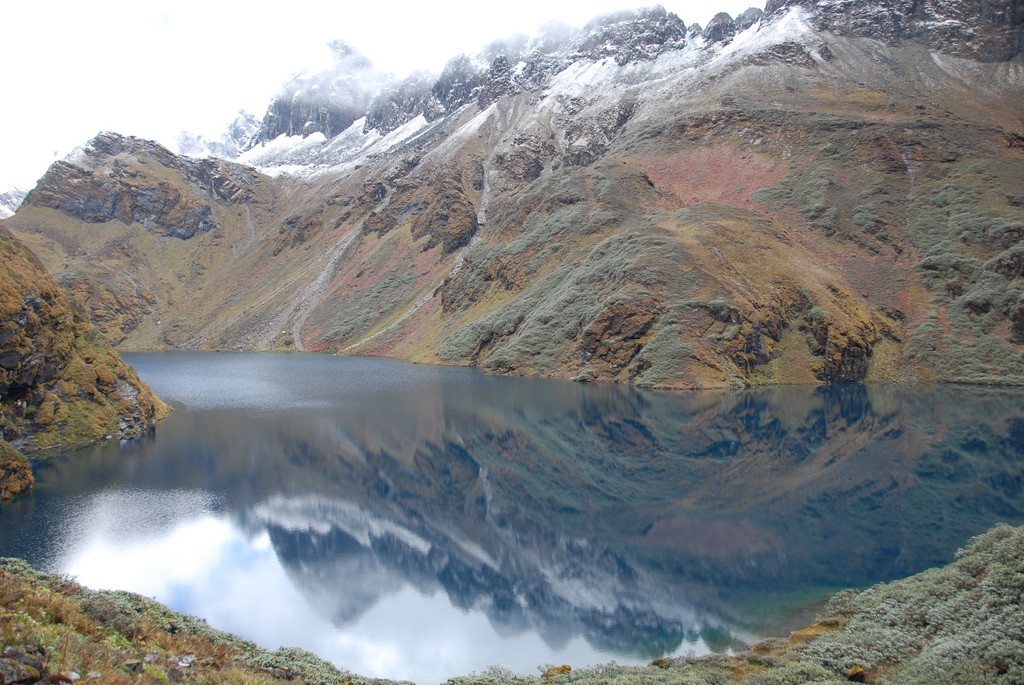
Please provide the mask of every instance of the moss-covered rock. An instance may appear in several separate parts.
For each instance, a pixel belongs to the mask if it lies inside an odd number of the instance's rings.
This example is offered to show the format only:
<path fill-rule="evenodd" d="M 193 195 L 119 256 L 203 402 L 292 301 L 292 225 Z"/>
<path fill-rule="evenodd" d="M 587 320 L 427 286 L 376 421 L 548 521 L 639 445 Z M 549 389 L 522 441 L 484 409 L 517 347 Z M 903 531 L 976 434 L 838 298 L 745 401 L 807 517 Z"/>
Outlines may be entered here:
<path fill-rule="evenodd" d="M 25 456 L 4 441 L 0 440 L 0 499 L 8 499 L 27 492 L 34 483 L 34 479 L 29 462 Z"/>
<path fill-rule="evenodd" d="M 33 450 L 62 445 L 80 444 L 109 437 L 128 437 L 141 432 L 169 410 L 122 360 L 24 245 L 0 228 L 0 436 L 18 450 Z"/>

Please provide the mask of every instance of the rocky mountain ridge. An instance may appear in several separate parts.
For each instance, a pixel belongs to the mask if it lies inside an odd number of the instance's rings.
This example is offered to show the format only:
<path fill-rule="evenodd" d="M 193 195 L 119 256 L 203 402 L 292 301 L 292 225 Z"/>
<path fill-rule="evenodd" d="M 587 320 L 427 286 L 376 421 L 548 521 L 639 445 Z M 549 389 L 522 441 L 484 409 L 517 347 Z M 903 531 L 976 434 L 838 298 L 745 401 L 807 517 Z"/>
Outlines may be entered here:
<path fill-rule="evenodd" d="M 0 193 L 0 219 L 6 218 L 14 214 L 26 196 L 27 192 L 18 188 L 12 188 L 8 190 Z"/>
<path fill-rule="evenodd" d="M 201 195 L 206 194 L 220 202 L 243 203 L 251 198 L 250 186 L 256 175 L 252 170 L 214 158 L 193 159 L 177 155 L 151 141 L 109 133 L 100 133 L 83 148 L 65 160 L 56 162 L 26 197 L 26 201 L 36 206 L 48 207 L 87 223 L 101 223 L 116 221 L 127 224 L 137 223 L 158 234 L 186 239 L 216 228 L 209 203 Z M 196 192 L 183 194 L 166 181 L 140 187 L 135 182 L 141 174 L 125 162 L 125 158 L 146 163 L 151 160 L 169 172 L 182 177 Z M 68 187 L 94 188 L 98 192 L 67 194 Z"/>
<path fill-rule="evenodd" d="M 517 36 L 491 44 L 473 59 L 463 54 L 451 59 L 438 77 L 417 73 L 399 82 L 386 84 L 371 100 L 372 90 L 385 77 L 374 72 L 370 63 L 342 44 L 335 47 L 342 57 L 331 71 L 295 78 L 271 104 L 260 131 L 250 147 L 273 140 L 280 134 L 305 136 L 319 131 L 329 139 L 365 116 L 363 131 L 387 134 L 421 114 L 429 122 L 451 114 L 473 102 L 484 108 L 500 97 L 539 88 L 574 62 L 610 58 L 622 65 L 641 60 L 650 60 L 665 52 L 687 46 L 687 27 L 677 16 L 659 7 L 617 13 L 598 18 L 577 31 L 563 25 L 550 26 L 538 37 Z M 327 88 L 318 85 L 326 81 L 333 84 Z"/>
<path fill-rule="evenodd" d="M 270 105 L 261 128 L 248 147 L 267 142 L 281 135 L 307 135 L 320 131 L 329 139 L 365 115 L 364 132 L 388 133 L 421 114 L 430 122 L 474 101 L 483 108 L 499 96 L 542 88 L 552 77 L 574 63 L 612 58 L 621 66 L 689 47 L 704 50 L 729 43 L 737 33 L 764 24 L 794 8 L 804 9 L 816 29 L 842 35 L 872 38 L 893 44 L 911 40 L 944 53 L 990 62 L 1007 61 L 1024 52 L 1024 10 L 1014 0 L 933 0 L 924 3 L 911 0 L 876 0 L 868 3 L 855 0 L 768 0 L 764 11 L 753 6 L 734 18 L 721 11 L 704 28 L 686 23 L 660 6 L 605 15 L 576 30 L 557 25 L 536 37 L 519 36 L 493 43 L 473 59 L 463 54 L 452 59 L 437 79 L 418 73 L 401 82 L 388 84 L 370 101 L 371 83 L 379 88 L 385 77 L 374 72 L 370 63 L 343 44 L 335 44 L 338 60 L 334 69 L 312 76 L 296 77 Z"/>
<path fill-rule="evenodd" d="M 104 133 L 77 157 L 53 167 L 16 216 L 6 222 L 77 295 L 106 333 L 126 348 L 291 349 L 389 355 L 432 363 L 473 364 L 496 372 L 631 382 L 662 387 L 704 387 L 753 383 L 924 380 L 1024 383 L 1024 287 L 1020 267 L 1023 80 L 1019 54 L 1021 27 L 1014 6 L 965 2 L 769 4 L 763 16 L 718 17 L 698 31 L 661 8 L 599 19 L 582 30 L 493 45 L 484 62 L 456 57 L 437 80 L 418 76 L 381 92 L 351 124 L 263 141 L 239 159 L 264 171 L 226 162 L 178 158 L 155 145 Z"/>
<path fill-rule="evenodd" d="M 869 2 L 854 0 L 768 0 L 764 13 L 770 18 L 791 8 L 800 7 L 809 12 L 815 28 L 837 34 L 873 38 L 890 44 L 911 40 L 948 54 L 989 62 L 1009 61 L 1024 52 L 1024 6 L 1015 0 L 876 0 Z"/>

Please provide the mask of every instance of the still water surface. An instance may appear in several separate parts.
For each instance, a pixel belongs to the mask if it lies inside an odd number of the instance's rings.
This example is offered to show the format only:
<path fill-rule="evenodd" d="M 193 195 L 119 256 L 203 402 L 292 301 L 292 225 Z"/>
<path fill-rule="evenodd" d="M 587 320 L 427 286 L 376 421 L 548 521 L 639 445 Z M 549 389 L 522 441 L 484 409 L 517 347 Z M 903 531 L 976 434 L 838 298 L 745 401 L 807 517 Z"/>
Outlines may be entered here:
<path fill-rule="evenodd" d="M 499 663 L 528 674 L 544 664 L 640 663 L 665 655 L 728 649 L 803 626 L 820 600 L 834 589 L 898 578 L 951 560 L 956 548 L 997 521 L 1024 523 L 1024 391 L 946 387 L 783 388 L 679 394 L 643 392 L 635 388 L 484 376 L 471 370 L 423 367 L 385 360 L 306 355 L 157 353 L 124 355 L 158 394 L 178 408 L 150 434 L 136 441 L 78 450 L 39 471 L 37 491 L 0 509 L 0 555 L 25 557 L 40 567 L 74 575 L 88 586 L 134 590 L 268 647 L 301 646 L 357 673 L 431 683 Z"/>

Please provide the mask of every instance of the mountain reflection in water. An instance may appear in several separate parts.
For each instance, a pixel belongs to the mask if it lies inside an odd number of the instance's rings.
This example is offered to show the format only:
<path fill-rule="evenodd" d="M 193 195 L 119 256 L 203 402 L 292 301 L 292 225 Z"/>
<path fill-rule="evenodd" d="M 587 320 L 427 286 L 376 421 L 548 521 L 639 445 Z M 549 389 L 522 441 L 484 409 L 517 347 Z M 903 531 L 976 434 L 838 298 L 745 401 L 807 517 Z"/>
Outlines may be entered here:
<path fill-rule="evenodd" d="M 498 636 L 538 635 L 547 647 L 527 669 L 548 661 L 572 661 L 579 637 L 602 659 L 643 660 L 691 649 L 723 649 L 799 627 L 796 609 L 833 588 L 869 585 L 950 561 L 955 549 L 996 522 L 1024 523 L 1024 394 L 1020 390 L 953 387 L 794 387 L 681 394 L 647 392 L 628 387 L 489 377 L 463 369 L 438 369 L 382 360 L 259 354 L 126 354 L 160 396 L 185 405 L 139 442 L 88 449 L 39 474 L 44 487 L 34 496 L 4 507 L 0 554 L 18 554 L 59 570 L 97 527 L 125 525 L 136 544 L 165 535 L 192 511 L 226 518 L 245 540 L 268 543 L 288 579 L 314 611 L 335 626 L 355 628 L 377 607 L 416 594 L 486 619 Z M 462 673 L 488 666 L 470 660 L 453 664 Z M 95 513 L 113 496 L 119 502 L 107 516 Z M 203 607 L 183 602 L 182 610 L 203 615 Z M 289 633 L 277 642 L 291 645 L 303 638 Z"/>

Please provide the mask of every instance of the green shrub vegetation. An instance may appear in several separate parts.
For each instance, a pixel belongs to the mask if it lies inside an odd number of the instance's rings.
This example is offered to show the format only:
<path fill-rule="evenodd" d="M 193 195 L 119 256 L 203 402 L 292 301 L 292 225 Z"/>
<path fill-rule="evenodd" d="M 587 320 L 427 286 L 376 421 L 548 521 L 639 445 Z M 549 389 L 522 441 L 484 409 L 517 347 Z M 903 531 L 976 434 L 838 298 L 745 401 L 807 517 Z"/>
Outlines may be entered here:
<path fill-rule="evenodd" d="M 983 171 L 986 165 L 966 160 L 952 166 L 945 176 L 919 188 L 911 207 L 909 224 L 912 242 L 922 256 L 916 267 L 921 279 L 934 295 L 936 308 L 930 317 L 912 331 L 907 353 L 935 370 L 936 377 L 948 381 L 987 383 L 1020 382 L 1024 361 L 1020 325 L 1024 320 L 1020 313 L 1024 252 L 1018 243 L 1024 232 L 1022 209 L 1007 203 L 999 178 Z"/>

